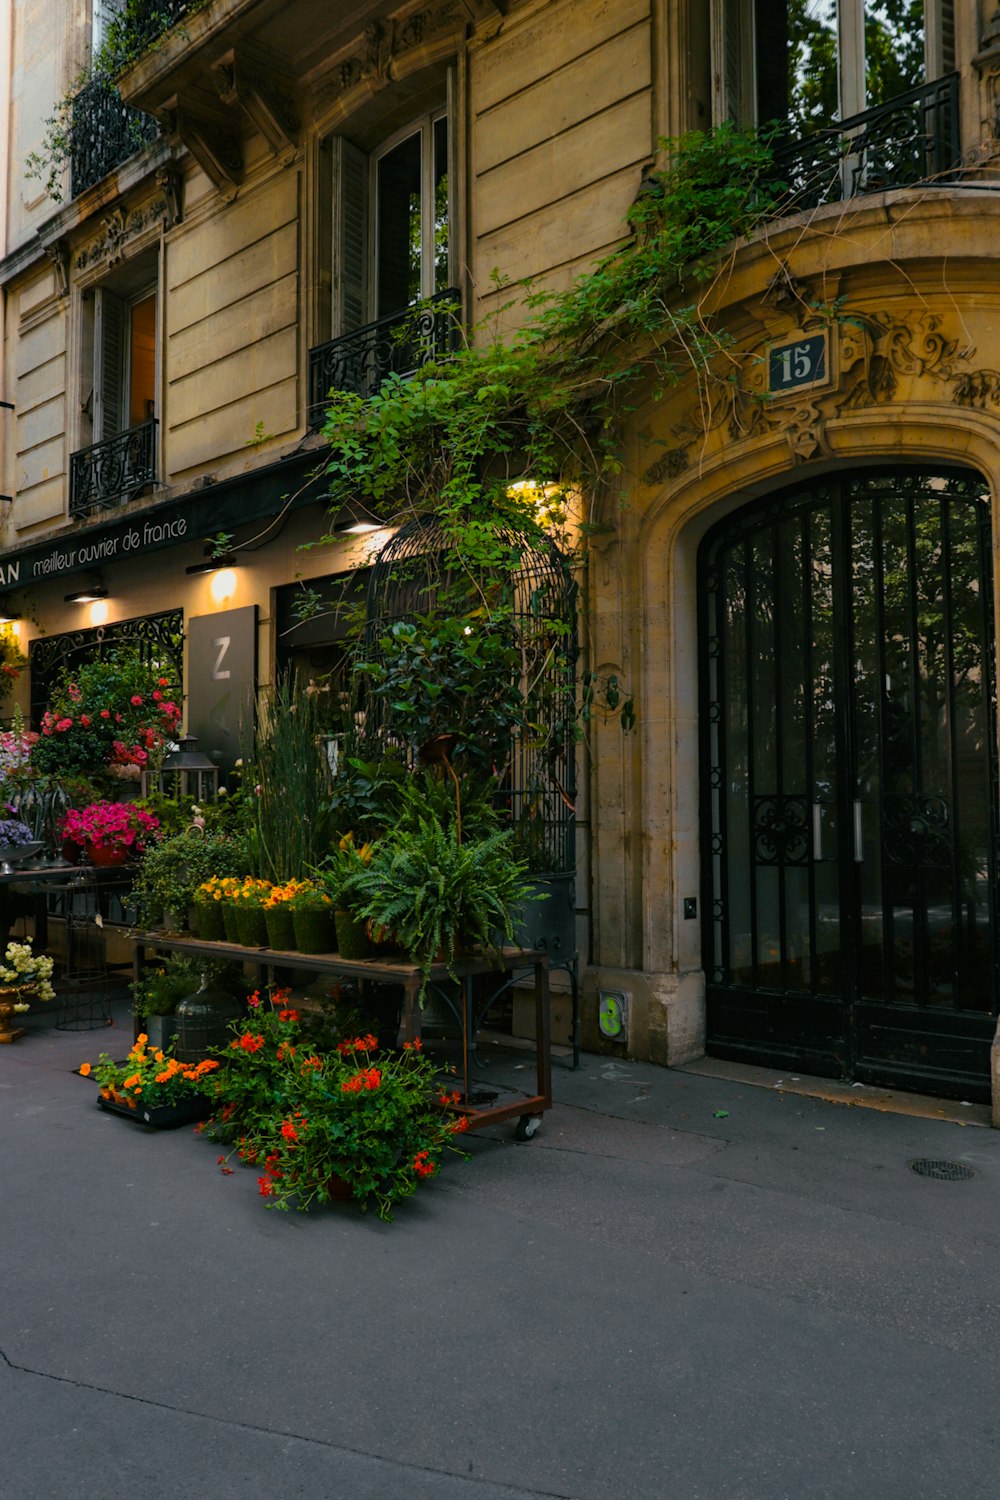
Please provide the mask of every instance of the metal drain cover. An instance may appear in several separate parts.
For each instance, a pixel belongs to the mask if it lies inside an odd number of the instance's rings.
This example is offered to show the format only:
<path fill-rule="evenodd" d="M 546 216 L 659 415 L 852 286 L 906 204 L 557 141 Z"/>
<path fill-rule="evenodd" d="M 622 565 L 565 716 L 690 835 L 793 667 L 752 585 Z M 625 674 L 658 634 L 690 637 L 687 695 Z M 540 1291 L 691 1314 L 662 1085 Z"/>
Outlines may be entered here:
<path fill-rule="evenodd" d="M 914 1159 L 909 1162 L 910 1169 L 919 1175 L 939 1180 L 965 1180 L 973 1178 L 976 1174 L 973 1169 L 963 1163 L 945 1160 L 931 1159 Z"/>

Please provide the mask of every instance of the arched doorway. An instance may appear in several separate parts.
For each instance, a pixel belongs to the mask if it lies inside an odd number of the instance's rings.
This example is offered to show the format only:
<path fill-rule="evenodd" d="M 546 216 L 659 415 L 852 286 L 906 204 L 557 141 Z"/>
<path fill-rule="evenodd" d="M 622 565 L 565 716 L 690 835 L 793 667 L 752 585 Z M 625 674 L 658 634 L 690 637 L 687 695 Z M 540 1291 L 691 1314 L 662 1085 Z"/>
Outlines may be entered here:
<path fill-rule="evenodd" d="M 968 470 L 874 469 L 808 483 L 736 511 L 706 535 L 699 554 L 702 757 L 702 844 L 708 1051 L 719 1055 L 832 1076 L 988 1100 L 989 1050 L 997 1015 L 995 859 L 997 848 L 996 717 L 990 509 L 987 486 Z"/>

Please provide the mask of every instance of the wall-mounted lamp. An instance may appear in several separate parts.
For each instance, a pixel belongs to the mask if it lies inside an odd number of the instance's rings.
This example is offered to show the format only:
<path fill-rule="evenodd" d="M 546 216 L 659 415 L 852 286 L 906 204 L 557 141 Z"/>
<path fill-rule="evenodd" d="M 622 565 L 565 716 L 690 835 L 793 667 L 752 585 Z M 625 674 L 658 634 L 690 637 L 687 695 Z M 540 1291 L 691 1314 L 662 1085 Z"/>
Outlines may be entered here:
<path fill-rule="evenodd" d="M 212 573 L 222 569 L 230 569 L 238 565 L 238 560 L 231 552 L 217 557 L 208 558 L 201 562 L 187 566 L 185 571 L 188 576 Z"/>
<path fill-rule="evenodd" d="M 18 624 L 22 617 L 20 614 L 12 613 L 8 613 L 4 607 L 0 604 L 0 625 Z"/>
<path fill-rule="evenodd" d="M 16 409 L 14 403 L 5 401 L 0 401 L 0 408 L 6 409 L 12 411 Z"/>
<path fill-rule="evenodd" d="M 108 598 L 109 592 L 107 588 L 100 584 L 87 587 L 71 592 L 64 596 L 65 603 L 88 603 Z"/>
<path fill-rule="evenodd" d="M 334 523 L 333 532 L 338 535 L 355 534 L 364 534 L 379 530 L 384 528 L 384 523 L 377 519 L 372 513 L 362 506 L 358 506 L 356 510 L 344 518 Z"/>

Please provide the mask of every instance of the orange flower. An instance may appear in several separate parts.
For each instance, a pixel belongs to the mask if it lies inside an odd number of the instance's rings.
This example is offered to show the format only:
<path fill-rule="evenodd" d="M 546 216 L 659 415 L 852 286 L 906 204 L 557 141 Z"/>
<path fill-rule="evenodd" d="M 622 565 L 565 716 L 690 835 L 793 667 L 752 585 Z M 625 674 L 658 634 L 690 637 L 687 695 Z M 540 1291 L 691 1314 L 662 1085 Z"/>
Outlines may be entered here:
<path fill-rule="evenodd" d="M 88 1062 L 81 1065 L 78 1071 L 80 1076 L 85 1077 L 89 1077 L 91 1073 L 91 1064 Z"/>

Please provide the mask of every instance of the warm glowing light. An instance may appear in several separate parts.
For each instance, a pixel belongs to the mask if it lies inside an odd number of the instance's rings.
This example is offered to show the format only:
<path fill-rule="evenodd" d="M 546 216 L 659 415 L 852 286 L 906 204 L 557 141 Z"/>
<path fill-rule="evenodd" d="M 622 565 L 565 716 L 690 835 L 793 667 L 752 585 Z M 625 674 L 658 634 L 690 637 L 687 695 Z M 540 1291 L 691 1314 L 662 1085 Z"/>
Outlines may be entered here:
<path fill-rule="evenodd" d="M 540 483 L 531 479 L 523 479 L 514 482 L 508 486 L 508 496 L 534 511 L 536 520 L 542 525 L 560 526 L 565 522 L 567 507 L 573 494 L 564 486 L 552 482 Z"/>
<path fill-rule="evenodd" d="M 221 605 L 232 599 L 236 592 L 237 584 L 237 575 L 235 570 L 231 568 L 224 568 L 212 573 L 209 587 L 211 596 L 215 603 Z"/>
<path fill-rule="evenodd" d="M 109 614 L 109 603 L 105 600 L 95 600 L 90 603 L 89 612 L 89 621 L 92 626 L 102 626 L 107 622 Z"/>

